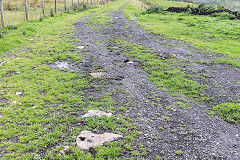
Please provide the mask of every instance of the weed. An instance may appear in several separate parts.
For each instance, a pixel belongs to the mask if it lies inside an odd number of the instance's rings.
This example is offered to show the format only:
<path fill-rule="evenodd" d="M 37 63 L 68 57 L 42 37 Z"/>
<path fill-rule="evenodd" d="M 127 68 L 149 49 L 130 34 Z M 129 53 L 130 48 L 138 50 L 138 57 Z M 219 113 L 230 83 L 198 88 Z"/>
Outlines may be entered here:
<path fill-rule="evenodd" d="M 236 123 L 240 122 L 240 103 L 223 103 L 225 104 L 220 104 L 216 106 L 214 106 L 210 112 L 211 115 L 215 114 L 216 115 L 219 117 L 224 119 L 225 120 Z"/>
<path fill-rule="evenodd" d="M 174 153 L 177 155 L 182 155 L 184 153 L 180 150 L 178 150 Z"/>

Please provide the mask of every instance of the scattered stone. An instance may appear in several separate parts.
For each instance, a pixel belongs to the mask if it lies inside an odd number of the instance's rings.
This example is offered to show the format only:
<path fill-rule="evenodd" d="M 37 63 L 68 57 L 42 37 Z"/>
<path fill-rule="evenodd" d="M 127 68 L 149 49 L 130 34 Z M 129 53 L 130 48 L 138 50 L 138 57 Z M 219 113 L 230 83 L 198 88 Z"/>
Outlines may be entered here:
<path fill-rule="evenodd" d="M 95 134 L 90 131 L 89 131 L 85 130 L 87 131 L 82 131 L 81 133 L 76 139 L 77 146 L 85 150 L 90 149 L 90 147 L 95 147 L 101 145 L 102 145 L 106 142 L 108 142 L 116 140 L 123 137 L 122 136 L 122 135 L 110 133 L 99 134 Z"/>
<path fill-rule="evenodd" d="M 0 65 L 1 67 L 3 63 L 4 64 L 6 62 L 2 60 L 0 61 Z"/>
<path fill-rule="evenodd" d="M 133 64 L 135 62 L 132 61 L 130 61 L 126 63 L 130 64 Z"/>
<path fill-rule="evenodd" d="M 22 92 L 16 92 L 16 95 L 22 95 Z"/>
<path fill-rule="evenodd" d="M 0 118 L 4 116 L 0 115 Z"/>
<path fill-rule="evenodd" d="M 82 116 L 83 118 L 90 117 L 98 117 L 105 116 L 109 117 L 113 114 L 111 113 L 107 113 L 103 111 L 95 110 L 89 110 L 87 113 Z"/>
<path fill-rule="evenodd" d="M 11 102 L 11 104 L 16 104 L 17 102 L 18 101 L 15 101 Z"/>
<path fill-rule="evenodd" d="M 66 153 L 68 148 L 70 147 L 68 146 L 64 146 L 64 149 L 59 151 L 61 152 L 59 153 L 65 154 Z"/>
<path fill-rule="evenodd" d="M 89 74 L 93 77 L 101 77 L 105 74 L 102 72 L 97 72 L 95 73 L 91 73 Z"/>
<path fill-rule="evenodd" d="M 33 41 L 35 39 L 29 39 L 29 41 Z"/>
<path fill-rule="evenodd" d="M 58 62 L 55 62 L 56 67 L 62 70 L 63 69 L 68 69 L 69 68 L 69 64 L 66 62 L 62 62 L 56 61 Z"/>
<path fill-rule="evenodd" d="M 85 47 L 83 46 L 77 46 L 78 49 L 83 49 Z"/>

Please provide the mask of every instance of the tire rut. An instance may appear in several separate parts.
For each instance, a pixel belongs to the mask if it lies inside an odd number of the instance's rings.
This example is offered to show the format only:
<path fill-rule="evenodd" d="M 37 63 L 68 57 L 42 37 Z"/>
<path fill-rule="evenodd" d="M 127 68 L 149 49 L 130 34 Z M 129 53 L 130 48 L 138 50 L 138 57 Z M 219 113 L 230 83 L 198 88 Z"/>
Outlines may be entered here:
<path fill-rule="evenodd" d="M 207 105 L 202 109 L 197 102 L 191 102 L 192 109 L 190 110 L 176 108 L 168 110 L 164 109 L 166 106 L 173 105 L 177 102 L 176 98 L 172 97 L 168 94 L 158 89 L 153 83 L 148 80 L 148 74 L 139 67 L 132 64 L 126 63 L 127 57 L 115 52 L 108 48 L 112 40 L 121 39 L 136 43 L 146 47 L 155 52 L 163 55 L 169 54 L 177 58 L 185 61 L 178 64 L 180 65 L 187 63 L 186 70 L 194 70 L 207 72 L 211 73 L 213 78 L 208 80 L 206 83 L 211 86 L 207 92 L 209 96 L 214 96 L 218 94 L 227 94 L 226 99 L 221 99 L 221 103 L 226 101 L 229 97 L 234 99 L 238 99 L 240 94 L 237 87 L 233 82 L 240 79 L 239 69 L 228 65 L 219 65 L 207 66 L 206 64 L 196 63 L 193 60 L 203 60 L 205 61 L 214 60 L 214 56 L 199 53 L 187 47 L 179 45 L 177 41 L 167 40 L 161 36 L 157 36 L 147 32 L 132 22 L 125 18 L 122 12 L 124 6 L 120 9 L 114 12 L 109 16 L 110 20 L 109 24 L 101 26 L 101 30 L 94 30 L 89 27 L 89 24 L 94 25 L 91 21 L 88 21 L 89 17 L 80 20 L 75 24 L 76 32 L 76 39 L 81 42 L 74 42 L 78 45 L 88 46 L 87 51 L 83 52 L 83 67 L 88 72 L 93 71 L 95 66 L 99 66 L 106 71 L 106 77 L 122 77 L 117 79 L 112 78 L 108 79 L 109 82 L 105 88 L 106 92 L 111 92 L 114 90 L 124 89 L 124 92 L 116 94 L 113 98 L 119 104 L 128 108 L 124 115 L 133 118 L 138 125 L 138 129 L 142 134 L 136 138 L 136 143 L 144 145 L 149 151 L 146 156 L 139 156 L 139 158 L 148 159 L 153 159 L 158 156 L 170 159 L 203 159 L 240 158 L 240 138 L 238 135 L 240 130 L 239 125 L 229 124 L 217 118 L 210 118 L 205 112 Z M 221 90 L 216 90 L 214 85 L 217 78 L 219 83 L 223 86 Z M 168 47 L 162 43 L 172 43 L 177 47 Z M 153 95 L 158 95 L 161 99 L 157 101 L 152 99 Z M 234 95 L 231 92 L 234 86 L 236 91 Z M 124 157 L 130 156 L 127 151 Z M 102 45 L 97 45 L 98 42 L 102 42 Z M 216 97 L 214 101 L 219 101 Z"/>

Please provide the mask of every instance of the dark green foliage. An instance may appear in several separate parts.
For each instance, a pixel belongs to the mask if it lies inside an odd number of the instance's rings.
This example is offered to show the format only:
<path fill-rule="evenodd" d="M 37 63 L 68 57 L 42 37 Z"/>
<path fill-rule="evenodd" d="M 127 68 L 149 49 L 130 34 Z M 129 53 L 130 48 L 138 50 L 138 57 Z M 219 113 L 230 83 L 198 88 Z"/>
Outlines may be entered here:
<path fill-rule="evenodd" d="M 9 30 L 14 29 L 15 30 L 19 27 L 12 25 L 7 25 L 7 27 Z"/>
<path fill-rule="evenodd" d="M 164 11 L 164 10 L 161 6 L 155 5 L 151 5 L 153 6 L 149 6 L 151 7 L 147 9 L 145 13 L 148 14 L 159 13 L 163 13 Z"/>
<path fill-rule="evenodd" d="M 236 18 L 236 16 L 232 14 L 226 12 L 223 12 L 219 13 L 215 13 L 210 16 L 217 17 L 219 17 L 221 19 L 227 19 L 232 20 Z"/>
<path fill-rule="evenodd" d="M 235 12 L 228 9 L 226 9 L 222 6 L 219 6 L 216 10 L 214 7 L 205 5 L 206 4 L 200 3 L 198 7 L 195 8 L 188 5 L 185 7 L 169 7 L 166 11 L 170 12 L 183 13 L 189 13 L 195 15 L 211 15 L 215 17 L 220 17 L 222 19 L 228 19 L 232 20 L 236 19 L 240 19 L 240 15 L 239 12 Z"/>
<path fill-rule="evenodd" d="M 39 20 L 40 22 L 43 21 L 43 16 L 41 14 Z"/>
<path fill-rule="evenodd" d="M 22 32 L 24 36 L 27 34 L 25 29 L 24 31 L 23 29 L 23 32 Z"/>
<path fill-rule="evenodd" d="M 50 11 L 50 16 L 53 17 L 55 16 L 54 11 L 52 8 Z"/>
<path fill-rule="evenodd" d="M 0 39 L 4 37 L 2 31 L 0 31 Z"/>

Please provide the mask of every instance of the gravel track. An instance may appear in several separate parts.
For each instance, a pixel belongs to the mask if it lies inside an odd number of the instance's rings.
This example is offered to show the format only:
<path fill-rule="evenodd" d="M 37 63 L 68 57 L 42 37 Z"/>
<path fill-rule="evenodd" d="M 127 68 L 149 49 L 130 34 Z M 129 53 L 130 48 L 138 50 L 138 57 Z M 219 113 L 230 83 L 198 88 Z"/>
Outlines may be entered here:
<path fill-rule="evenodd" d="M 205 91 L 210 97 L 214 97 L 212 103 L 225 103 L 230 98 L 239 100 L 240 94 L 240 88 L 235 82 L 240 79 L 240 69 L 229 65 L 221 64 L 206 64 L 194 62 L 197 60 L 206 61 L 214 61 L 215 57 L 219 57 L 220 55 L 201 53 L 177 41 L 169 40 L 164 37 L 155 35 L 146 31 L 126 18 L 122 12 L 123 6 L 120 9 L 112 12 L 109 16 L 109 23 L 105 25 L 97 25 L 92 22 L 90 18 L 97 15 L 92 14 L 78 21 L 75 25 L 75 38 L 81 42 L 75 42 L 76 45 L 87 46 L 87 51 L 81 52 L 83 60 L 80 66 L 85 72 L 93 72 L 97 66 L 107 71 L 105 77 L 109 82 L 105 87 L 106 92 L 123 89 L 126 92 L 119 92 L 112 97 L 119 105 L 128 107 L 125 116 L 133 118 L 138 125 L 138 129 L 142 134 L 138 136 L 135 143 L 142 144 L 148 149 L 151 149 L 146 156 L 138 158 L 149 159 L 153 159 L 157 156 L 164 157 L 168 159 L 240 159 L 240 128 L 239 124 L 231 124 L 215 117 L 211 118 L 205 113 L 210 104 L 206 104 L 201 108 L 197 102 L 191 102 L 192 109 L 180 109 L 178 108 L 167 110 L 163 108 L 169 105 L 173 105 L 177 102 L 176 98 L 172 97 L 167 93 L 160 90 L 151 82 L 148 79 L 148 74 L 138 66 L 123 62 L 128 58 L 118 53 L 118 46 L 115 46 L 116 50 L 107 49 L 113 39 L 122 39 L 139 44 L 151 50 L 155 53 L 170 55 L 180 60 L 184 60 L 179 62 L 179 66 L 185 66 L 186 71 L 193 70 L 206 73 L 211 76 L 204 82 L 211 87 Z M 162 104 L 160 107 L 154 104 L 154 100 L 150 98 L 154 94 L 162 99 L 156 103 Z M 91 29 L 90 25 L 95 25 L 101 28 L 96 30 Z M 167 115 L 172 118 L 169 120 L 161 118 Z M 96 93 L 89 91 L 88 95 L 93 95 L 97 96 Z M 178 150 L 184 153 L 176 156 Z M 129 157 L 127 150 L 123 157 Z M 101 41 L 104 45 L 96 45 Z M 163 130 L 159 129 L 160 126 L 166 129 Z M 164 44 L 172 44 L 170 47 Z M 225 95 L 223 98 L 217 95 Z M 217 88 L 216 85 L 222 86 Z M 120 63 L 124 65 L 117 65 Z"/>

